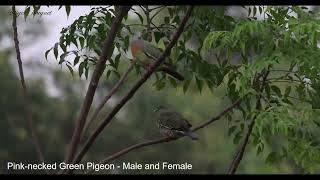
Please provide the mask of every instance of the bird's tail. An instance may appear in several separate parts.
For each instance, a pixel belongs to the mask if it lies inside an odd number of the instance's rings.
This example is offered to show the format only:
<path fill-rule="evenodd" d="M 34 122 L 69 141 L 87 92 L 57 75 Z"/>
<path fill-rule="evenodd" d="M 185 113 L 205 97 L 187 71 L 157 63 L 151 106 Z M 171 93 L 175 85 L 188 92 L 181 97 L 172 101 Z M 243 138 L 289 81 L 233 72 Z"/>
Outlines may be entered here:
<path fill-rule="evenodd" d="M 172 76 L 176 79 L 180 81 L 183 81 L 184 79 L 184 77 L 179 73 L 172 68 L 167 66 L 161 66 L 159 69 L 159 70 L 168 74 Z"/>
<path fill-rule="evenodd" d="M 185 132 L 185 135 L 189 137 L 190 139 L 194 140 L 198 140 L 199 139 L 197 134 L 196 134 L 190 130 L 187 132 Z"/>

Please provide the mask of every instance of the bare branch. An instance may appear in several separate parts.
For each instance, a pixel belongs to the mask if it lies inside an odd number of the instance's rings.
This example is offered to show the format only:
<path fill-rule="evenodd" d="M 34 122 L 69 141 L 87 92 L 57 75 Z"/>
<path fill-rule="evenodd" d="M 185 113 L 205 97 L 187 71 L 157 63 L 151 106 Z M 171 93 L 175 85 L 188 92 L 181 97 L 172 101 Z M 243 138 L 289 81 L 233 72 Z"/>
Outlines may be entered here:
<path fill-rule="evenodd" d="M 84 131 L 84 134 L 91 124 L 97 117 L 104 106 L 107 102 L 113 95 L 121 86 L 127 78 L 129 74 L 133 68 L 135 64 L 134 60 L 133 62 L 132 60 L 128 68 L 121 78 L 118 81 L 113 87 L 110 91 L 109 94 L 106 95 L 101 103 L 99 104 L 97 108 L 93 114 L 91 118 L 88 122 L 86 127 Z"/>
<path fill-rule="evenodd" d="M 223 111 L 217 116 L 212 118 L 212 119 L 205 123 L 194 128 L 193 131 L 196 131 L 203 128 L 208 126 L 210 124 L 217 120 L 218 120 L 227 113 L 237 106 L 238 106 L 241 101 L 241 99 L 239 99 L 236 101 L 230 106 Z"/>
<path fill-rule="evenodd" d="M 187 11 L 187 12 L 180 25 L 178 29 L 174 35 L 173 38 L 166 48 L 164 52 L 162 54 L 153 65 L 150 66 L 150 68 L 140 79 L 129 91 L 120 101 L 113 109 L 110 113 L 102 122 L 90 137 L 78 155 L 73 163 L 77 163 L 80 162 L 83 157 L 92 145 L 98 136 L 102 131 L 110 122 L 120 109 L 133 97 L 136 92 L 147 80 L 160 64 L 164 62 L 166 57 L 169 55 L 172 48 L 175 44 L 182 33 L 187 22 L 187 21 L 191 15 L 192 9 L 193 11 L 193 6 L 190 6 Z"/>
<path fill-rule="evenodd" d="M 99 164 L 105 164 L 110 162 L 132 151 L 136 149 L 139 149 L 143 147 L 149 146 L 166 142 L 169 142 L 174 140 L 178 138 L 162 137 L 164 138 L 159 138 L 151 140 L 149 140 L 139 143 L 132 145 L 117 152 L 111 155 L 99 162 Z M 95 170 L 89 170 L 85 173 L 87 174 L 91 173 Z"/>
<path fill-rule="evenodd" d="M 31 134 L 32 141 L 36 149 L 37 154 L 40 161 L 41 162 L 45 162 L 43 154 L 38 137 L 38 136 L 34 127 L 32 111 L 32 106 L 30 98 L 28 94 L 26 84 L 25 82 L 23 69 L 22 64 L 21 55 L 19 45 L 18 35 L 17 28 L 17 21 L 16 23 L 17 16 L 15 6 L 12 6 L 13 22 L 12 22 L 14 41 L 15 47 L 19 69 L 20 79 L 22 87 L 23 95 L 25 99 L 25 106 L 27 113 L 27 118 L 28 124 Z"/>
<path fill-rule="evenodd" d="M 284 82 L 289 83 L 300 84 L 304 84 L 304 82 L 302 81 L 291 79 L 281 79 L 282 77 L 278 78 L 273 78 L 267 79 L 267 81 L 274 82 Z"/>
<path fill-rule="evenodd" d="M 110 162 L 134 150 L 139 149 L 144 147 L 162 143 L 166 142 L 170 142 L 178 139 L 182 137 L 184 136 L 182 136 L 180 137 L 167 137 L 159 138 L 152 140 L 147 140 L 147 141 L 135 144 L 121 150 L 111 155 L 99 162 L 99 164 L 105 164 Z M 231 105 L 216 116 L 212 118 L 206 122 L 196 127 L 192 130 L 194 132 L 208 126 L 209 125 L 217 120 L 221 119 L 223 116 L 237 106 L 241 101 L 241 99 L 240 99 L 236 101 Z M 90 170 L 85 173 L 87 174 L 94 172 L 92 171 L 94 170 Z"/>
<path fill-rule="evenodd" d="M 249 141 L 249 138 L 251 134 L 255 123 L 255 118 L 256 120 L 257 116 L 256 114 L 252 119 L 252 120 L 248 127 L 248 130 L 243 141 L 243 142 L 240 147 L 236 153 L 232 162 L 229 168 L 228 173 L 229 174 L 234 174 L 236 171 L 243 157 L 244 153 Z M 268 76 L 270 72 L 268 67 L 268 69 L 264 75 L 260 87 L 259 92 L 260 90 L 259 96 L 256 103 L 256 108 L 257 110 L 261 110 L 262 107 L 261 106 L 262 93 L 264 90 L 265 85 L 267 80 L 267 76 Z"/>
<path fill-rule="evenodd" d="M 107 59 L 109 59 L 112 54 L 112 44 L 114 40 L 122 21 L 123 17 L 126 16 L 131 6 L 121 6 L 117 12 L 116 16 L 111 25 L 110 30 L 103 44 L 103 49 L 97 64 L 95 67 L 89 86 L 83 103 L 81 109 L 80 114 L 76 122 L 68 153 L 65 162 L 70 163 L 72 162 L 76 153 L 77 149 L 86 120 L 89 111 L 92 103 L 99 80 L 104 70 Z"/>

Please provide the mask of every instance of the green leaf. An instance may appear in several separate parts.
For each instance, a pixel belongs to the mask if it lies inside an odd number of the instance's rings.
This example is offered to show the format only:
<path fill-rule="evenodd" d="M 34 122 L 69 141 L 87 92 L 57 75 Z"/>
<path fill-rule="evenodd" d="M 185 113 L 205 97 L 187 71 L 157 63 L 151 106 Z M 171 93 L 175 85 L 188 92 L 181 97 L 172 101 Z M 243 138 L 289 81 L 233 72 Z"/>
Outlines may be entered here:
<path fill-rule="evenodd" d="M 118 69 L 118 67 L 120 60 L 121 54 L 120 53 L 115 57 L 114 64 L 114 68 L 117 69 Z"/>
<path fill-rule="evenodd" d="M 256 14 L 257 9 L 254 5 L 253 10 L 253 16 L 257 15 Z"/>
<path fill-rule="evenodd" d="M 64 42 L 60 42 L 60 46 L 63 51 L 63 52 L 67 52 L 67 48 L 66 47 L 63 43 Z"/>
<path fill-rule="evenodd" d="M 231 126 L 228 131 L 228 136 L 229 136 L 236 130 L 237 126 L 235 125 L 233 126 Z"/>
<path fill-rule="evenodd" d="M 33 17 L 37 14 L 40 9 L 41 6 L 39 5 L 33 5 L 33 9 L 34 9 L 33 13 Z"/>
<path fill-rule="evenodd" d="M 94 48 L 94 47 L 96 36 L 94 35 L 90 36 L 89 36 L 87 40 L 87 45 L 90 49 Z"/>
<path fill-rule="evenodd" d="M 76 56 L 74 60 L 74 66 L 79 62 L 80 58 L 80 56 Z"/>
<path fill-rule="evenodd" d="M 165 17 L 164 19 L 164 23 L 167 24 L 171 23 L 170 22 L 170 18 L 169 17 Z"/>
<path fill-rule="evenodd" d="M 85 39 L 83 37 L 79 37 L 79 40 L 81 48 L 85 47 L 84 46 L 84 43 Z"/>
<path fill-rule="evenodd" d="M 113 60 L 112 59 L 111 57 L 109 60 L 110 65 L 115 68 L 115 64 Z"/>
<path fill-rule="evenodd" d="M 129 45 L 130 37 L 128 36 L 127 35 L 124 39 L 125 50 L 126 49 L 128 49 Z"/>
<path fill-rule="evenodd" d="M 262 144 L 258 145 L 257 150 L 257 155 L 258 155 L 262 152 L 264 148 L 264 144 L 260 143 Z"/>
<path fill-rule="evenodd" d="M 25 21 L 30 12 L 30 5 L 29 8 L 28 6 L 24 12 L 24 15 Z"/>
<path fill-rule="evenodd" d="M 69 36 L 71 37 L 69 38 L 74 45 L 78 48 L 78 46 L 76 38 L 73 37 L 73 36 Z"/>
<path fill-rule="evenodd" d="M 177 22 L 175 23 L 180 24 L 180 19 L 179 15 L 176 15 L 173 20 L 173 22 Z"/>
<path fill-rule="evenodd" d="M 281 91 L 279 87 L 273 85 L 272 87 L 271 85 L 271 90 L 276 93 L 277 96 L 279 97 L 283 96 L 281 95 Z"/>
<path fill-rule="evenodd" d="M 168 78 L 170 82 L 170 83 L 175 89 L 177 87 L 177 83 L 175 79 L 174 79 L 170 76 L 168 76 Z"/>
<path fill-rule="evenodd" d="M 59 64 L 63 64 L 61 63 L 65 62 L 65 57 L 70 53 L 64 53 L 60 55 L 60 59 Z"/>
<path fill-rule="evenodd" d="M 113 72 L 113 75 L 114 73 L 119 80 L 121 77 L 121 76 L 118 71 L 112 70 L 110 70 Z"/>
<path fill-rule="evenodd" d="M 265 85 L 265 89 L 267 96 L 267 98 L 270 98 L 271 94 L 270 95 L 271 91 L 270 93 L 270 88 L 269 84 L 267 84 Z"/>
<path fill-rule="evenodd" d="M 290 94 L 291 90 L 291 86 L 287 86 L 289 87 L 286 87 L 284 97 L 288 97 Z"/>
<path fill-rule="evenodd" d="M 196 83 L 199 91 L 201 94 L 203 86 L 203 82 L 200 78 L 199 80 L 196 76 L 195 80 L 196 78 Z"/>
<path fill-rule="evenodd" d="M 135 15 L 136 13 L 139 18 L 142 25 L 143 23 L 143 18 L 138 12 L 134 11 Z"/>
<path fill-rule="evenodd" d="M 158 91 L 164 88 L 166 84 L 164 81 L 160 80 L 157 80 L 159 81 L 156 81 L 155 86 L 156 86 L 156 90 L 158 90 Z"/>
<path fill-rule="evenodd" d="M 265 162 L 268 164 L 273 164 L 277 162 L 277 156 L 276 152 L 273 152 L 269 153 L 269 154 L 266 159 Z"/>
<path fill-rule="evenodd" d="M 318 122 L 318 121 L 314 119 L 313 121 L 319 128 L 320 126 L 320 122 Z"/>
<path fill-rule="evenodd" d="M 158 31 L 154 32 L 154 35 L 156 43 L 160 42 L 159 41 L 163 36 L 162 32 L 156 32 Z"/>
<path fill-rule="evenodd" d="M 59 43 L 56 43 L 54 46 L 54 53 L 56 60 L 58 56 L 58 47 Z"/>
<path fill-rule="evenodd" d="M 45 59 L 48 60 L 47 58 L 48 54 L 52 49 L 51 47 L 50 49 L 45 52 Z"/>
<path fill-rule="evenodd" d="M 284 98 L 283 100 L 282 98 L 282 101 L 288 104 L 293 105 L 293 104 L 288 98 Z"/>
<path fill-rule="evenodd" d="M 236 144 L 238 144 L 242 137 L 241 132 L 237 132 L 234 137 L 233 139 L 233 143 Z"/>
<path fill-rule="evenodd" d="M 87 80 L 88 78 L 89 68 L 86 67 L 85 70 L 85 76 Z"/>
<path fill-rule="evenodd" d="M 188 79 L 184 82 L 183 89 L 183 91 L 185 94 L 192 80 L 192 78 Z"/>
<path fill-rule="evenodd" d="M 262 12 L 262 8 L 263 7 L 259 6 L 259 14 L 263 13 Z"/>
<path fill-rule="evenodd" d="M 81 62 L 79 66 L 79 71 L 78 69 L 79 73 L 79 77 L 81 78 L 82 73 L 83 75 L 83 71 L 85 67 L 85 66 L 84 62 Z"/>
<path fill-rule="evenodd" d="M 68 18 L 70 13 L 71 7 L 72 6 L 67 6 L 66 4 L 65 8 L 67 15 Z"/>
<path fill-rule="evenodd" d="M 69 70 L 73 77 L 73 70 L 71 66 L 67 64 L 67 66 Z"/>
<path fill-rule="evenodd" d="M 108 70 L 106 74 L 106 78 L 108 79 L 111 74 L 111 70 Z"/>

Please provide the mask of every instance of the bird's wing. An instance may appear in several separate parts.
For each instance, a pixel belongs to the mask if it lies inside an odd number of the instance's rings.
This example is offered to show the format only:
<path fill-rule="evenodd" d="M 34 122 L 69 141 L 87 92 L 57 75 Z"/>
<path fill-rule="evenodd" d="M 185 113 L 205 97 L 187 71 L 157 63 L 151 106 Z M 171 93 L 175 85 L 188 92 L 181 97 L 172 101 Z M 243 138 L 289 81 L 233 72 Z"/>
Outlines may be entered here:
<path fill-rule="evenodd" d="M 167 123 L 170 123 L 172 128 L 170 129 L 176 131 L 183 133 L 185 130 L 189 129 L 185 127 L 185 124 L 184 119 L 181 114 L 178 113 L 174 111 L 170 111 L 169 114 L 168 120 L 169 122 Z"/>
<path fill-rule="evenodd" d="M 190 128 L 193 126 L 188 122 L 189 121 L 183 118 L 184 121 L 186 125 Z"/>
<path fill-rule="evenodd" d="M 143 53 L 149 58 L 155 61 L 162 55 L 163 51 L 163 50 L 155 46 L 148 42 L 145 42 Z M 173 66 L 170 63 L 166 62 L 162 63 L 169 66 Z"/>

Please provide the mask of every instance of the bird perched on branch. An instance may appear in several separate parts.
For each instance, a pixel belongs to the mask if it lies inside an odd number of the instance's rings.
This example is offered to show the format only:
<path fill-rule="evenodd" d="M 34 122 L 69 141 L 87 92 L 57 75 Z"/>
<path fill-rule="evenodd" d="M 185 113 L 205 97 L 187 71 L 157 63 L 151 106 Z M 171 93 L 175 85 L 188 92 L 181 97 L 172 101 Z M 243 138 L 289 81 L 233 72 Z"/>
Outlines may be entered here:
<path fill-rule="evenodd" d="M 147 69 L 151 69 L 150 68 L 162 54 L 162 50 L 156 47 L 150 43 L 144 40 L 140 37 L 137 38 L 131 42 L 131 49 L 132 55 L 134 59 L 137 59 L 138 63 Z M 163 64 L 159 66 L 157 70 L 160 71 L 164 72 L 170 75 L 176 79 L 180 81 L 184 81 L 184 77 L 181 74 L 176 71 L 172 64 L 169 63 L 168 59 L 167 57 Z"/>
<path fill-rule="evenodd" d="M 153 111 L 156 112 L 156 118 L 161 135 L 165 136 L 174 137 L 178 137 L 182 135 L 183 135 L 187 136 L 193 140 L 197 140 L 198 138 L 197 134 L 193 133 L 190 128 L 193 126 L 180 114 L 163 106 L 159 106 Z"/>

